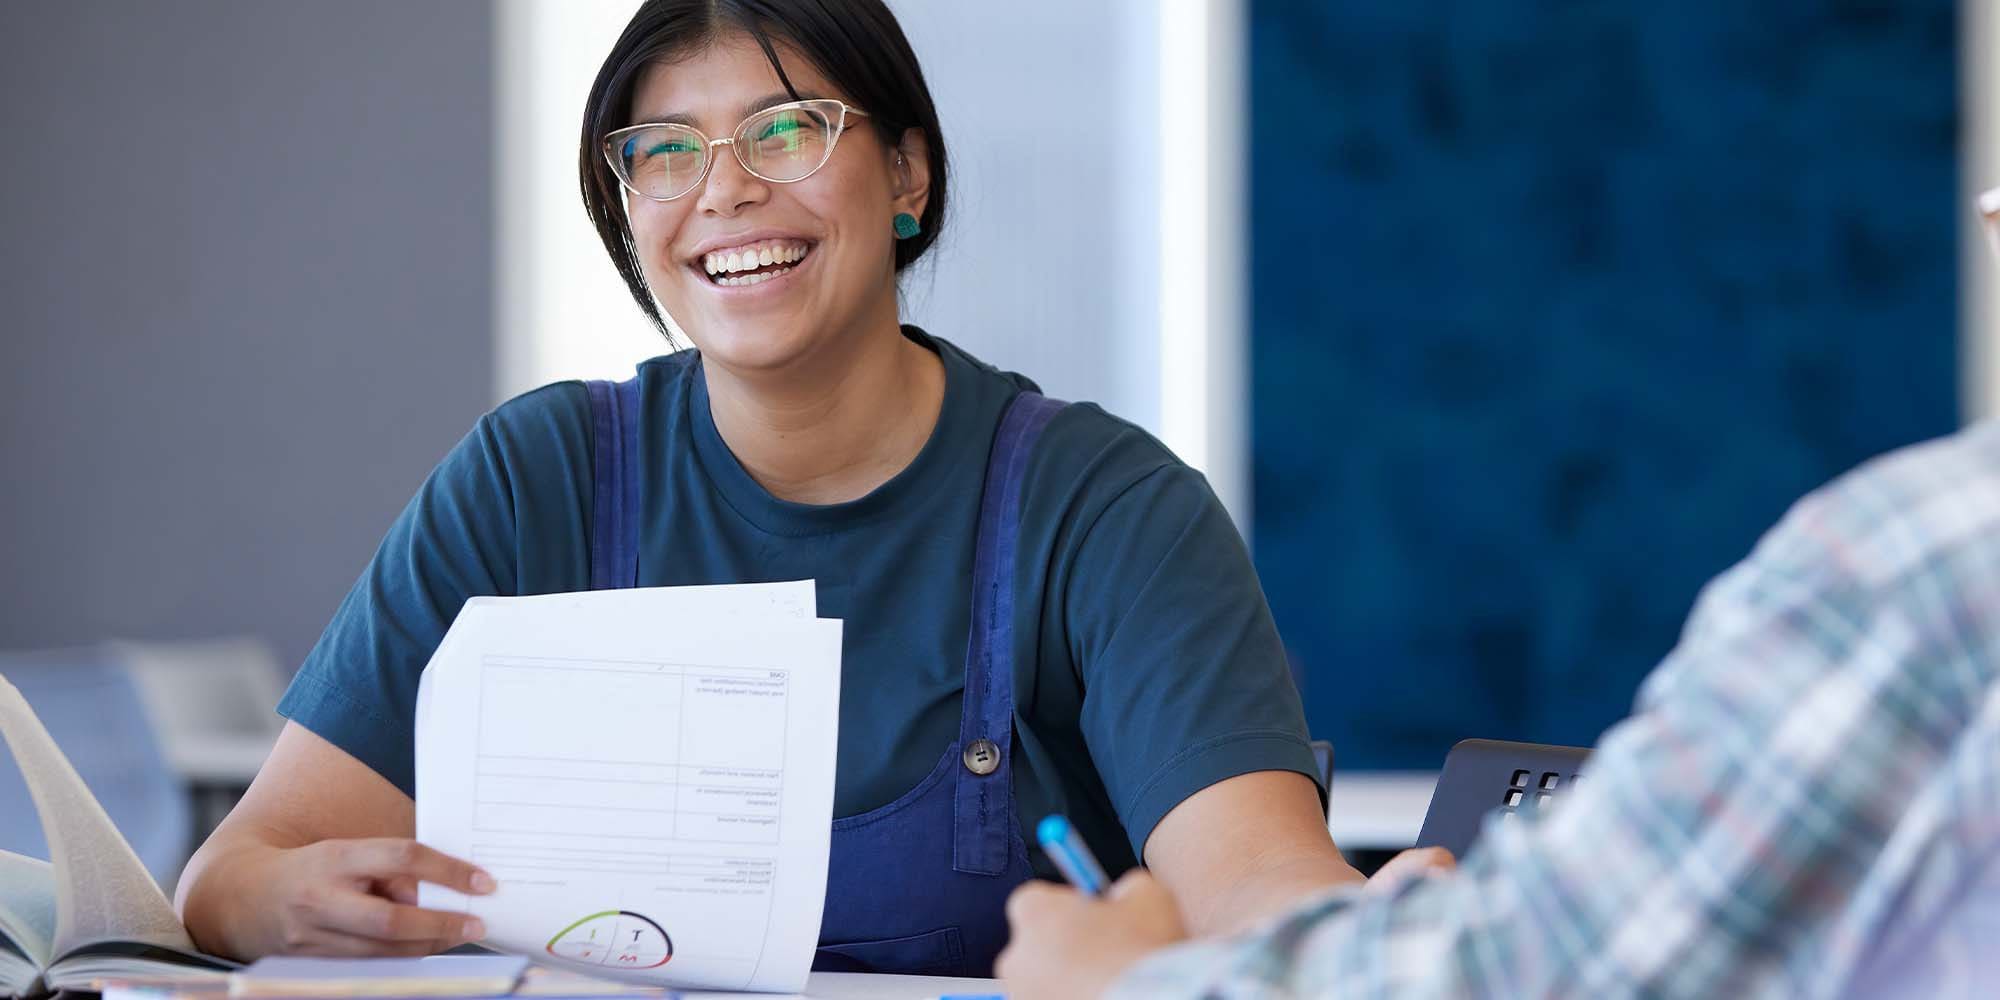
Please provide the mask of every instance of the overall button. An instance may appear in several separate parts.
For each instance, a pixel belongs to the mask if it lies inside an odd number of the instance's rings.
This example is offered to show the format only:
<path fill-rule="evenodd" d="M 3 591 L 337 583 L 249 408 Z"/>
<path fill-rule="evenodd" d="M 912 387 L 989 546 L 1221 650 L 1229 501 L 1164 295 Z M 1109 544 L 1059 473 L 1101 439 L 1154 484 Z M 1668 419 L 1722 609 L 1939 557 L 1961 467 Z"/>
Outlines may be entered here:
<path fill-rule="evenodd" d="M 979 738 L 971 743 L 963 752 L 963 761 L 967 769 L 977 775 L 984 776 L 993 773 L 999 766 L 1001 757 L 999 748 L 991 739 Z"/>

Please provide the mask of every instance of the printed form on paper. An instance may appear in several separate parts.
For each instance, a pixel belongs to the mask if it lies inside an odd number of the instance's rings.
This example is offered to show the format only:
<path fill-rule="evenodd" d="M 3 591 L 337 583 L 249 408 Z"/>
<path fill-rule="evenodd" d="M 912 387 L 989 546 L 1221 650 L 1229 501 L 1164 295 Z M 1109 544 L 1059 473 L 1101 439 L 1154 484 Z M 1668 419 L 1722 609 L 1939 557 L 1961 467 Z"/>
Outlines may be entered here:
<path fill-rule="evenodd" d="M 420 887 L 421 906 L 477 914 L 486 924 L 486 945 L 575 971 L 686 988 L 796 992 L 803 988 L 816 945 L 826 885 L 836 750 L 842 622 L 816 618 L 813 581 L 795 583 L 634 589 L 468 600 L 422 675 L 416 722 L 417 836 L 425 845 L 483 866 L 500 884 L 494 894 L 472 898 L 430 883 Z"/>

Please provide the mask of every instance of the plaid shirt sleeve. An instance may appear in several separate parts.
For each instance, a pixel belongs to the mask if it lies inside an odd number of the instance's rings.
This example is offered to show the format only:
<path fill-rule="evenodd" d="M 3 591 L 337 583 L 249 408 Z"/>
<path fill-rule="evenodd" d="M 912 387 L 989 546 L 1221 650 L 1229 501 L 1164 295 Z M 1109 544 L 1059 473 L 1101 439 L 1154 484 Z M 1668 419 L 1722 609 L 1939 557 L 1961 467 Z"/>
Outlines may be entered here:
<path fill-rule="evenodd" d="M 1642 687 L 1634 716 L 1607 732 L 1577 787 L 1539 822 L 1490 823 L 1458 873 L 1420 878 L 1390 893 L 1335 892 L 1246 937 L 1164 950 L 1129 971 L 1113 990 L 1115 997 L 1468 996 L 1833 996 L 1849 987 L 1873 943 L 1929 897 L 1908 891 L 1913 883 L 1960 884 L 1990 860 L 2000 836 L 2000 553 L 2000 429 L 1990 424 L 1876 460 L 1800 502 L 1750 556 L 1705 589 L 1679 644 Z"/>

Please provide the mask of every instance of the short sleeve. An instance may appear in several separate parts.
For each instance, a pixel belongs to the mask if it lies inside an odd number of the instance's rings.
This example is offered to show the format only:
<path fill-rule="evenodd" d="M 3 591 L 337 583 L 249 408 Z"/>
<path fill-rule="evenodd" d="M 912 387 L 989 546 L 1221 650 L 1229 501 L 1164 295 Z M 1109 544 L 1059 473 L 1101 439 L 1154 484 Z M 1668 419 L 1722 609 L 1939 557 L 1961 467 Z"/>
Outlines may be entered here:
<path fill-rule="evenodd" d="M 1318 781 L 1300 700 L 1276 628 L 1241 537 L 1201 474 L 1172 461 L 1135 480 L 1102 509 L 1077 546 L 1065 598 L 1073 655 L 1083 678 L 1082 730 L 1097 768 L 1138 858 L 1152 830 L 1169 811 L 1195 792 L 1233 776 L 1259 771 L 1287 769 Z"/>
<path fill-rule="evenodd" d="M 499 445 L 490 413 L 446 456 L 399 515 L 309 655 L 278 706 L 279 713 L 334 744 L 412 795 L 414 787 L 414 708 L 420 675 L 466 598 L 510 592 L 514 581 L 515 514 Z"/>

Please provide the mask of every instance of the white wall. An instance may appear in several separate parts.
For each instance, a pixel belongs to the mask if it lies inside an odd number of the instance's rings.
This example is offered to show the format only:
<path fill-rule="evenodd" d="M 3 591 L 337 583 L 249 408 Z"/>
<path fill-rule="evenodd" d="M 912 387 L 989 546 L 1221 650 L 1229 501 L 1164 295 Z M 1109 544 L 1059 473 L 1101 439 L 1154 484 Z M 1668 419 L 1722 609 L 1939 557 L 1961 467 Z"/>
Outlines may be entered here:
<path fill-rule="evenodd" d="M 997 364 L 1030 375 L 1057 398 L 1094 401 L 1152 431 L 1209 478 L 1242 528 L 1248 526 L 1241 219 L 1245 218 L 1240 0 L 1106 0 L 1021 0 L 1005 5 L 892 0 L 937 100 L 954 171 L 950 220 L 932 270 L 906 283 L 911 318 Z"/>
<path fill-rule="evenodd" d="M 583 210 L 575 157 L 585 101 L 599 65 L 637 6 L 630 0 L 501 0 L 494 6 L 494 286 L 496 402 L 555 380 L 574 378 L 626 378 L 638 361 L 666 352 L 666 346 L 631 299 Z"/>
<path fill-rule="evenodd" d="M 1157 315 L 1158 178 L 1151 23 L 1133 3 L 1031 0 L 1000 6 L 899 0 L 893 4 L 921 60 L 939 110 L 953 173 L 947 230 L 931 256 L 906 282 L 907 313 L 916 322 L 1000 366 L 1028 374 L 1058 398 L 1093 400 L 1152 429 L 1159 426 Z"/>
<path fill-rule="evenodd" d="M 1965 0 L 1961 4 L 1961 217 L 1963 221 L 1961 233 L 1962 396 L 1968 420 L 2000 415 L 2000 247 L 1990 246 L 1971 204 L 1979 192 L 2000 185 L 2000 65 L 2000 6 L 1993 0 Z"/>
<path fill-rule="evenodd" d="M 1162 438 L 1189 463 L 1205 472 L 1246 538 L 1249 533 L 1249 471 L 1247 246 L 1249 209 L 1247 137 L 1248 105 L 1246 0 L 1200 0 L 1152 7 L 1158 22 L 1157 73 L 1160 129 L 1158 211 L 1160 231 L 1158 332 Z"/>
<path fill-rule="evenodd" d="M 1209 477 L 1242 526 L 1247 524 L 1240 219 L 1244 219 L 1240 0 L 1157 3 L 1152 0 L 1016 0 L 1005 5 L 891 0 L 923 65 L 939 109 L 953 169 L 944 237 L 904 281 L 906 318 L 998 365 L 1025 373 L 1058 398 L 1096 401 L 1152 431 Z M 578 204 L 573 156 L 584 96 L 598 65 L 633 8 L 632 0 L 501 0 L 496 29 L 496 127 L 501 155 L 496 179 L 498 362 L 496 389 L 501 398 L 560 377 L 622 377 L 634 362 L 664 349 L 627 297 Z M 1170 146 L 1154 138 L 1170 126 Z"/>

